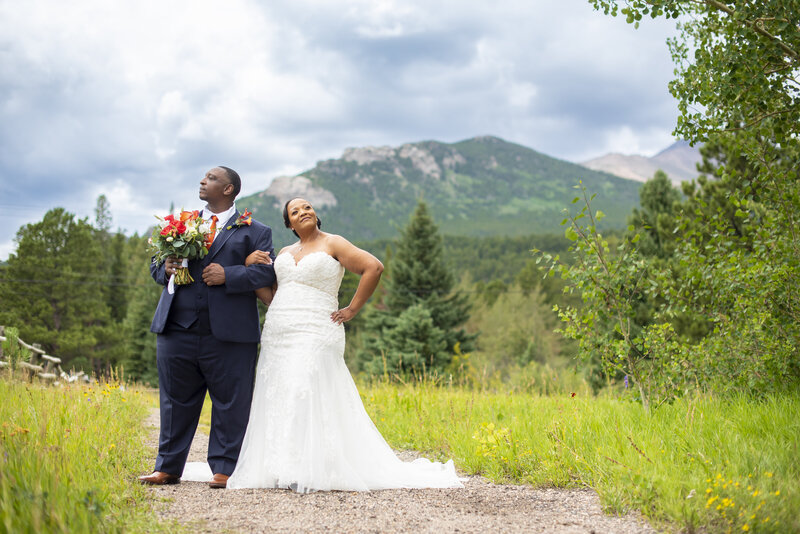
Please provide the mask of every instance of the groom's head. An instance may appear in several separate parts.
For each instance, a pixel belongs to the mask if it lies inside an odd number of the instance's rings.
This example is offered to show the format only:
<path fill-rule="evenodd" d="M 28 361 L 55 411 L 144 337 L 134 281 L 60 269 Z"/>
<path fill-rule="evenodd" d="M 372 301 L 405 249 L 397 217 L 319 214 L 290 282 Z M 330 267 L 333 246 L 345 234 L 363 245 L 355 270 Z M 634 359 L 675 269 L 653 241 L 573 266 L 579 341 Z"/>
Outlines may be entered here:
<path fill-rule="evenodd" d="M 235 198 L 239 193 L 241 188 L 241 181 L 239 175 L 234 170 L 224 166 L 219 166 L 208 170 L 200 183 L 199 198 L 212 204 L 220 202 L 225 203 L 232 203 Z"/>

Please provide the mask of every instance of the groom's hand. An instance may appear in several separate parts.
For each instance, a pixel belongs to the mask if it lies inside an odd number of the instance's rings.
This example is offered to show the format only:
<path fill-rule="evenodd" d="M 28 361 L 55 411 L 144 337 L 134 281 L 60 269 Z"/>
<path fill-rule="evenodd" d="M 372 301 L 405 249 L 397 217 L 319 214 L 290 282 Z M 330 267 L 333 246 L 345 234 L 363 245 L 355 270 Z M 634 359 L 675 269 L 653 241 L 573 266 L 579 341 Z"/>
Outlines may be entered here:
<path fill-rule="evenodd" d="M 203 280 L 208 286 L 223 285 L 225 282 L 225 272 L 223 267 L 219 264 L 215 263 L 211 263 L 203 270 L 202 275 Z"/>

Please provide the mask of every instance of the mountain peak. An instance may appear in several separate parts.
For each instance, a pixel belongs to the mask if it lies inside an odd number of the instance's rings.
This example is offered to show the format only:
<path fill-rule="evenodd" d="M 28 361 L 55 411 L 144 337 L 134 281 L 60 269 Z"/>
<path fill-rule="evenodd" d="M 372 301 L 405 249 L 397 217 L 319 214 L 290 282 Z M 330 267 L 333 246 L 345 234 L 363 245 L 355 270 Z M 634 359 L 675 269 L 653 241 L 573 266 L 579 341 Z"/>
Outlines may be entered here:
<path fill-rule="evenodd" d="M 618 153 L 611 153 L 580 163 L 584 167 L 595 170 L 609 173 L 633 180 L 643 182 L 653 177 L 656 171 L 661 170 L 666 173 L 674 184 L 678 185 L 683 181 L 690 181 L 698 176 L 697 165 L 702 159 L 698 148 L 690 145 L 687 141 L 679 140 L 652 157 L 647 157 L 639 155 L 625 155 Z"/>

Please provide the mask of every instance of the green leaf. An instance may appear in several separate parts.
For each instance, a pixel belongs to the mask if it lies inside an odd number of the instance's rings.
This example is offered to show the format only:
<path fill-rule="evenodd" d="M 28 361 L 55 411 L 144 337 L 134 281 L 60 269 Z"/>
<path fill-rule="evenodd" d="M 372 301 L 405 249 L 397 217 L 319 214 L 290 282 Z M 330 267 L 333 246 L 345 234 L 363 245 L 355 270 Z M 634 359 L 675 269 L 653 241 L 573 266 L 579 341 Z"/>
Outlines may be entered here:
<path fill-rule="evenodd" d="M 565 237 L 571 241 L 575 241 L 577 240 L 579 236 L 578 235 L 575 231 L 572 226 L 568 226 L 565 232 Z"/>

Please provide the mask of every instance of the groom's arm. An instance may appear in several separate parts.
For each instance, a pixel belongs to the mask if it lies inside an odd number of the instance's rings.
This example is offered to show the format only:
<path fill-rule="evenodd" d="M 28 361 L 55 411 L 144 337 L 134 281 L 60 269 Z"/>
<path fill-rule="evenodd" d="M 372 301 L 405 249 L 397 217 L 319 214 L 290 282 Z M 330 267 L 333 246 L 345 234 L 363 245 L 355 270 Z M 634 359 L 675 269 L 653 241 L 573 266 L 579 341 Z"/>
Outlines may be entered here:
<path fill-rule="evenodd" d="M 272 286 L 276 280 L 273 265 L 259 264 L 253 264 L 249 266 L 241 265 L 224 266 L 226 293 L 241 293 L 253 291 L 259 288 Z M 247 251 L 247 255 L 256 250 L 267 251 L 274 261 L 275 256 L 272 243 L 271 228 L 260 225 L 255 229 L 260 230 L 254 239 L 252 249 Z"/>
<path fill-rule="evenodd" d="M 168 278 L 165 271 L 166 269 L 166 262 L 156 262 L 154 255 L 151 259 L 150 269 L 151 275 L 155 281 L 157 283 L 161 285 L 166 286 L 168 282 Z"/>

